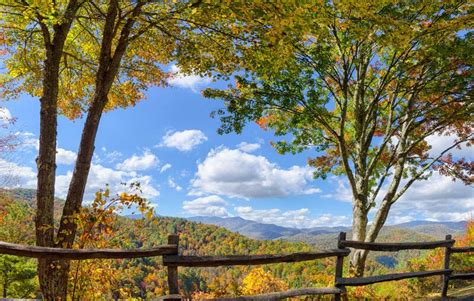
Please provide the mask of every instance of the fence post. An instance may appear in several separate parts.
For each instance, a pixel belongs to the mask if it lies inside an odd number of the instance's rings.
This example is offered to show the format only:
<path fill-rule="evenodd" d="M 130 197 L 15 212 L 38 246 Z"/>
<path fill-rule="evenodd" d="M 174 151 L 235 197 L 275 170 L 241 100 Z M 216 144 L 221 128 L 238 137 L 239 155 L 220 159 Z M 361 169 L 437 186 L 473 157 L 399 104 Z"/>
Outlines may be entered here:
<path fill-rule="evenodd" d="M 168 279 L 169 295 L 179 295 L 178 278 L 178 267 L 176 266 L 169 266 L 167 267 L 168 271 Z M 175 255 L 178 255 L 179 251 L 179 235 L 175 234 L 170 234 L 168 237 L 168 244 L 176 245 L 177 247 L 177 251 Z M 165 300 L 181 300 L 181 298 L 168 298 Z"/>
<path fill-rule="evenodd" d="M 344 287 L 338 284 L 338 280 L 342 277 L 343 273 L 344 256 L 339 255 L 336 259 L 335 274 L 335 287 L 338 288 L 343 289 Z M 344 249 L 341 245 L 341 241 L 346 240 L 346 233 L 344 232 L 340 232 L 339 234 L 337 248 L 340 249 Z M 341 293 L 336 293 L 335 296 L 335 301 L 341 301 Z"/>
<path fill-rule="evenodd" d="M 450 260 L 452 243 L 451 245 L 445 247 L 444 262 L 444 269 L 450 269 Z M 443 298 L 447 297 L 448 286 L 449 284 L 450 274 L 444 274 L 443 277 L 443 284 L 441 296 Z M 445 239 L 447 240 L 451 240 L 453 236 L 449 235 L 446 235 Z"/>

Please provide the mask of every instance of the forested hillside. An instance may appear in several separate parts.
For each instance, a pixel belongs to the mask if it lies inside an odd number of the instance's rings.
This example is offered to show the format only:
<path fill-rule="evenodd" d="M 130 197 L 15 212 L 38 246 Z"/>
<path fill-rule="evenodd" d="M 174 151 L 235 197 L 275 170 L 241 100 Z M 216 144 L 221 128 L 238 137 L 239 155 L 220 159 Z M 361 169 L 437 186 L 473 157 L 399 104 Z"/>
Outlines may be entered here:
<path fill-rule="evenodd" d="M 261 223 L 244 219 L 240 217 L 226 217 L 226 218 L 211 216 L 197 216 L 188 218 L 189 220 L 223 227 L 233 232 L 237 232 L 251 238 L 260 239 L 272 239 L 279 238 L 287 240 L 304 241 L 311 243 L 318 243 L 329 238 L 332 242 L 339 232 L 350 232 L 351 228 L 346 226 L 326 227 L 296 228 L 282 227 L 277 225 Z M 420 239 L 419 233 L 439 239 L 444 238 L 446 234 L 461 235 L 465 232 L 466 225 L 466 221 L 452 222 L 416 221 L 411 222 L 384 226 L 382 229 L 382 235 L 381 240 L 391 238 L 393 231 L 393 236 L 400 236 L 400 233 L 406 232 L 407 239 Z"/>
<path fill-rule="evenodd" d="M 143 219 L 132 219 L 119 216 L 112 211 L 108 211 L 83 242 L 83 247 L 137 248 L 154 246 L 166 243 L 167 235 L 171 233 L 180 233 L 181 254 L 219 255 L 240 254 L 286 253 L 308 251 L 327 247 L 323 245 L 311 245 L 301 242 L 289 242 L 282 240 L 253 240 L 220 227 L 193 222 L 178 218 L 162 217 L 155 217 L 149 220 Z M 249 294 L 300 287 L 321 287 L 333 285 L 334 263 L 332 259 L 327 259 L 300 263 L 267 265 L 260 267 L 210 268 L 180 268 L 179 279 L 183 290 L 187 295 L 197 297 Z M 73 264 L 69 292 L 73 295 L 85 295 L 99 298 L 128 297 L 151 298 L 166 294 L 167 284 L 166 272 L 159 257 L 128 260 L 90 260 Z M 0 194 L 0 209 L 2 213 L 0 221 L 0 240 L 25 244 L 34 244 L 33 209 L 34 199 L 27 197 L 33 194 L 25 190 L 12 192 L 4 191 Z M 6 288 L 6 297 L 34 297 L 38 292 L 35 260 L 2 255 L 0 259 L 0 285 Z M 392 296 L 398 291 L 404 291 L 412 295 L 424 295 L 438 291 L 439 278 L 397 282 L 356 289 L 350 292 L 355 296 L 369 296 L 376 297 Z M 382 274 L 390 270 L 404 270 L 430 268 L 441 263 L 433 259 L 441 253 L 416 252 L 400 255 L 394 260 L 386 254 L 377 254 L 386 257 L 381 264 L 371 260 L 368 269 L 368 274 Z M 456 263 L 464 267 L 474 266 L 472 255 L 467 261 Z M 397 240 L 403 240 L 408 238 L 402 231 Z M 420 235 L 411 239 L 426 239 L 430 237 Z M 85 237 L 82 231 L 79 240 Z M 58 201 L 57 208 L 62 205 Z M 105 208 L 111 203 L 105 203 Z M 472 241 L 472 228 L 470 233 Z"/>

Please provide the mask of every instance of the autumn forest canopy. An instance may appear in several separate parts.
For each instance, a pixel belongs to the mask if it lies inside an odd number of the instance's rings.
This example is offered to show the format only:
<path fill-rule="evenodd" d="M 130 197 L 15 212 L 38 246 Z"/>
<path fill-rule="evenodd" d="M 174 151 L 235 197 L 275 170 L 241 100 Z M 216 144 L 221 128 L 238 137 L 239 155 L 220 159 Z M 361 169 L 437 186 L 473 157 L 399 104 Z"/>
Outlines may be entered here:
<path fill-rule="evenodd" d="M 188 89 L 204 105 L 179 105 L 178 116 L 168 116 L 169 107 L 163 106 L 154 114 L 196 127 L 201 111 L 215 119 L 211 129 L 226 139 L 251 132 L 258 141 L 264 141 L 282 158 L 306 158 L 302 166 L 282 167 L 255 153 L 264 143 L 240 143 L 236 149 L 216 144 L 204 160 L 196 156 L 198 167 L 194 178 L 188 181 L 188 196 L 198 196 L 194 201 L 183 201 L 183 210 L 195 215 L 233 216 L 226 208 L 232 200 L 269 199 L 281 205 L 278 199 L 296 194 L 312 197 L 322 190 L 308 184 L 337 182 L 346 203 L 350 203 L 350 240 L 372 243 L 381 239 L 391 242 L 406 239 L 432 240 L 436 237 L 385 229 L 399 205 L 421 208 L 426 192 L 418 199 L 408 197 L 423 181 L 449 179 L 471 195 L 458 200 L 454 189 L 428 204 L 434 208 L 450 206 L 466 211 L 456 214 L 466 221 L 471 207 L 474 169 L 472 152 L 474 116 L 473 85 L 474 80 L 473 3 L 461 0 L 369 1 L 223 1 L 203 0 L 181 1 L 62 0 L 58 1 L 0 0 L 0 95 L 5 102 L 0 105 L 0 161 L 1 241 L 55 248 L 131 248 L 164 244 L 168 233 L 181 233 L 184 253 L 206 255 L 250 254 L 299 252 L 323 248 L 304 239 L 300 242 L 253 240 L 219 228 L 177 219 L 156 216 L 167 202 L 155 208 L 147 196 L 157 197 L 161 192 L 149 186 L 150 178 L 141 172 L 152 166 L 164 173 L 173 166 L 161 163 L 149 148 L 108 169 L 98 159 L 98 142 L 104 134 L 125 145 L 134 138 L 112 132 L 103 122 L 115 112 L 139 112 L 143 102 L 166 101 L 149 97 L 158 91 L 169 91 L 175 84 Z M 2 254 L 0 258 L 4 297 L 40 296 L 47 300 L 92 298 L 151 298 L 166 294 L 166 274 L 158 259 L 122 260 L 81 262 L 41 258 L 36 261 Z M 185 295 L 197 298 L 248 295 L 299 287 L 333 286 L 332 261 L 324 261 L 258 268 L 183 269 L 178 276 Z M 36 102 L 37 140 L 34 144 L 35 168 L 21 170 L 29 172 L 29 184 L 14 183 L 17 165 L 7 160 L 9 155 L 24 146 L 26 136 L 14 131 L 18 119 L 3 107 L 27 96 Z M 389 268 L 366 250 L 352 250 L 346 273 L 354 276 L 377 275 L 389 270 L 433 269 L 442 255 L 439 251 L 401 254 Z M 425 296 L 439 289 L 437 282 L 430 278 L 350 291 L 352 297 L 393 298 L 399 289 L 411 296 Z M 148 126 L 142 132 L 167 131 L 155 149 L 168 147 L 191 156 L 199 153 L 195 147 L 209 139 L 201 130 L 170 131 L 164 122 L 159 128 Z M 259 222 L 279 213 L 276 224 L 292 217 L 309 225 L 306 209 L 258 210 L 247 205 L 234 207 L 234 212 Z M 68 128 L 71 123 L 77 130 L 66 139 L 74 141 L 74 152 L 60 147 L 62 130 Z M 472 220 L 458 236 L 461 246 L 472 246 Z M 104 174 L 115 175 L 125 186 L 92 183 Z M 472 254 L 454 260 L 457 268 L 472 271 Z M 152 115 L 134 115 L 133 124 L 147 124 Z M 170 176 L 166 184 L 177 193 L 184 189 Z M 112 163 L 122 154 L 113 154 L 103 146 L 102 151 Z M 145 215 L 143 219 L 122 217 L 133 210 Z M 59 174 L 65 161 L 73 167 L 64 176 Z M 18 186 L 36 188 L 25 196 Z M 116 119 L 117 128 L 129 121 Z M 173 91 L 167 98 L 179 97 Z M 187 177 L 183 167 L 180 178 Z"/>

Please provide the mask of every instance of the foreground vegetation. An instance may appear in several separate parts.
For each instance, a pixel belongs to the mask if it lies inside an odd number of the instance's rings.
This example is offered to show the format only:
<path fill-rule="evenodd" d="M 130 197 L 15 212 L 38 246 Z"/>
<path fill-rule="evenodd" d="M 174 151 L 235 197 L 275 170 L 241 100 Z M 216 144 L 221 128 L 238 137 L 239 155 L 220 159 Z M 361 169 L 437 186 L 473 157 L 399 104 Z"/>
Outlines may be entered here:
<path fill-rule="evenodd" d="M 315 152 L 308 164 L 316 168 L 315 176 L 324 178 L 331 174 L 344 177 L 350 184 L 353 209 L 352 240 L 376 241 L 392 207 L 415 182 L 428 178 L 435 172 L 461 180 L 468 185 L 472 184 L 472 163 L 451 154 L 452 149 L 472 143 L 473 24 L 472 1 L 462 0 L 444 1 L 419 0 L 415 1 L 260 1 L 203 1 L 93 0 L 32 1 L 2 0 L 0 4 L 0 54 L 4 60 L 0 81 L 0 95 L 6 99 L 28 94 L 39 99 L 40 109 L 39 149 L 37 159 L 37 205 L 35 209 L 35 241 L 38 246 L 69 248 L 86 243 L 79 236 L 81 224 L 70 221 L 77 212 L 83 212 L 83 200 L 102 115 L 109 110 L 130 107 L 145 98 L 145 92 L 152 86 L 166 86 L 172 73 L 168 69 L 169 64 L 176 64 L 184 74 L 210 76 L 217 80 L 235 76 L 235 83 L 225 90 L 206 90 L 204 96 L 223 100 L 225 107 L 214 112 L 222 121 L 221 133 L 240 132 L 248 122 L 256 122 L 283 139 L 273 144 L 280 153 L 295 153 L 310 148 Z M 59 114 L 71 119 L 84 118 L 76 161 L 59 223 L 54 218 L 54 207 L 58 121 Z M 67 299 L 69 275 L 80 269 L 62 260 L 39 259 L 38 272 L 43 297 L 48 300 Z M 352 254 L 351 269 L 359 275 L 364 274 L 368 252 L 358 251 Z M 450 135 L 454 140 L 435 155 L 429 139 L 435 135 Z M 369 226 L 369 212 L 375 213 Z"/>
<path fill-rule="evenodd" d="M 280 240 L 268 241 L 253 240 L 219 227 L 196 223 L 177 218 L 159 217 L 136 219 L 122 217 L 117 215 L 123 205 L 105 191 L 97 194 L 96 199 L 82 214 L 76 247 L 89 248 L 117 248 L 150 247 L 166 243 L 167 235 L 175 232 L 180 234 L 181 253 L 188 255 L 217 255 L 240 254 L 284 253 L 315 250 L 307 243 L 288 242 Z M 333 258 L 301 263 L 266 265 L 259 267 L 184 268 L 180 270 L 179 279 L 182 290 L 186 295 L 196 298 L 253 294 L 307 286 L 314 287 L 324 287 L 333 285 L 334 265 Z M 129 260 L 91 260 L 72 263 L 68 290 L 71 297 L 91 299 L 130 298 L 151 298 L 166 294 L 167 286 L 166 270 L 161 264 L 161 258 L 144 258 Z M 33 199 L 34 191 L 18 190 L 13 192 L 7 191 L 0 192 L 0 240 L 25 244 L 34 244 Z M 35 260 L 8 256 L 0 256 L 0 286 L 5 297 L 36 297 L 39 293 Z M 351 289 L 349 293 L 354 297 L 384 298 L 397 297 L 402 293 L 406 296 L 427 296 L 439 294 L 440 288 L 440 279 L 435 277 L 424 279 L 418 279 L 387 283 L 360 288 Z M 368 274 L 373 275 L 395 271 L 414 271 L 440 268 L 443 254 L 441 249 L 433 252 L 406 254 L 393 269 L 369 259 Z M 453 266 L 458 270 L 472 270 L 474 266 L 474 255 L 454 258 Z M 472 245 L 474 241 L 474 223 L 470 222 L 463 237 L 458 239 L 460 245 Z M 453 282 L 453 287 L 465 287 L 467 283 Z M 62 203 L 58 200 L 56 210 L 60 210 Z"/>

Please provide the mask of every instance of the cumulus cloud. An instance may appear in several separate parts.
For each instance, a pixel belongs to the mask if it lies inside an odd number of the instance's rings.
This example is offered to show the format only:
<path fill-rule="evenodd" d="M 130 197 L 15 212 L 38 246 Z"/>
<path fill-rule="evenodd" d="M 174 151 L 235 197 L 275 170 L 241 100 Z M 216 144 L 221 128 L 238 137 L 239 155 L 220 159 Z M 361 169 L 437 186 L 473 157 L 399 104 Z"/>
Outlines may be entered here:
<path fill-rule="evenodd" d="M 309 195 L 318 193 L 322 192 L 322 190 L 318 188 L 307 188 L 309 189 L 305 189 L 302 193 L 306 195 Z"/>
<path fill-rule="evenodd" d="M 26 151 L 32 150 L 39 151 L 39 140 L 36 135 L 30 132 L 16 132 L 15 134 L 21 142 L 21 150 Z M 56 163 L 62 165 L 71 165 L 76 162 L 77 154 L 76 152 L 59 147 L 57 147 L 56 154 Z"/>
<path fill-rule="evenodd" d="M 250 152 L 248 153 L 258 150 L 261 146 L 261 144 L 257 143 L 253 143 L 241 142 L 241 143 L 237 145 L 237 148 L 242 151 L 245 152 Z"/>
<path fill-rule="evenodd" d="M 56 158 L 56 162 L 57 164 L 70 165 L 75 163 L 76 161 L 77 155 L 75 152 L 61 148 L 58 148 L 57 151 Z"/>
<path fill-rule="evenodd" d="M 16 132 L 15 135 L 20 139 L 22 143 L 21 144 L 22 150 L 29 150 L 33 149 L 37 151 L 39 150 L 39 140 L 34 134 L 30 132 L 26 132 L 22 131 L 23 132 Z"/>
<path fill-rule="evenodd" d="M 348 225 L 350 222 L 350 218 L 346 216 L 336 216 L 329 214 L 324 214 L 312 219 L 309 215 L 311 211 L 307 208 L 303 208 L 295 210 L 283 211 L 278 208 L 258 210 L 248 206 L 243 207 L 235 207 L 234 209 L 238 215 L 245 219 L 251 220 L 263 223 L 274 224 L 287 227 L 302 228 L 309 228 L 323 226 L 335 226 Z"/>
<path fill-rule="evenodd" d="M 135 171 L 144 170 L 157 166 L 159 162 L 158 158 L 154 154 L 147 150 L 141 155 L 134 155 L 129 158 L 126 159 L 122 162 L 116 165 L 116 168 L 120 170 L 129 171 Z"/>
<path fill-rule="evenodd" d="M 168 180 L 168 186 L 174 189 L 179 192 L 180 191 L 182 190 L 182 187 L 176 183 L 174 179 L 171 177 L 169 177 Z"/>
<path fill-rule="evenodd" d="M 474 188 L 465 185 L 459 181 L 452 181 L 451 178 L 443 176 L 436 172 L 427 180 L 415 182 L 399 200 L 392 207 L 387 222 L 389 224 L 395 224 L 417 220 L 450 221 L 454 221 L 467 220 L 474 211 Z M 328 189 L 331 192 L 321 195 L 325 198 L 348 202 L 352 202 L 352 193 L 346 179 L 339 177 L 331 177 L 329 180 L 330 185 Z M 387 187 L 385 185 L 381 190 L 377 202 L 380 203 L 381 198 L 386 192 Z M 375 207 L 372 212 L 375 212 L 379 207 Z M 407 182 L 405 180 L 402 185 Z"/>
<path fill-rule="evenodd" d="M 415 182 L 399 200 L 393 205 L 392 214 L 393 223 L 402 217 L 414 219 L 424 219 L 440 221 L 458 221 L 468 219 L 470 214 L 474 213 L 474 189 L 458 181 L 453 182 L 451 178 L 443 176 L 436 172 L 428 180 Z"/>
<path fill-rule="evenodd" d="M 238 149 L 219 148 L 211 151 L 203 162 L 198 165 L 198 169 L 191 183 L 193 188 L 189 194 L 194 195 L 212 194 L 225 195 L 230 197 L 249 198 L 284 197 L 293 194 L 315 193 L 319 191 L 313 188 L 307 187 L 312 178 L 312 170 L 308 167 L 295 166 L 285 169 L 281 168 L 274 163 L 269 162 L 267 158 L 246 153 Z"/>
<path fill-rule="evenodd" d="M 201 131 L 193 129 L 194 130 L 175 131 L 171 131 L 166 133 L 166 134 L 162 139 L 162 143 L 159 145 L 162 146 L 179 149 L 177 150 L 181 151 L 190 151 L 198 145 L 208 140 L 207 136 Z"/>
<path fill-rule="evenodd" d="M 19 165 L 18 163 L 8 161 L 4 159 L 0 158 L 0 186 L 6 188 L 21 187 L 28 188 L 32 188 L 36 187 L 36 171 L 32 167 Z"/>
<path fill-rule="evenodd" d="M 12 119 L 12 116 L 10 112 L 7 108 L 4 108 L 0 107 L 0 125 L 9 123 Z"/>
<path fill-rule="evenodd" d="M 112 163 L 117 161 L 124 155 L 120 152 L 115 150 L 111 152 L 107 152 L 109 153 L 105 154 L 105 159 L 108 161 L 106 162 Z"/>
<path fill-rule="evenodd" d="M 211 82 L 211 79 L 203 77 L 196 75 L 186 75 L 181 72 L 179 67 L 175 65 L 171 66 L 172 77 L 168 80 L 168 84 L 181 88 L 190 89 L 194 92 L 198 92 L 198 88 L 205 86 Z"/>
<path fill-rule="evenodd" d="M 117 193 L 127 191 L 127 185 L 137 182 L 140 183 L 140 187 L 142 191 L 142 195 L 147 198 L 158 197 L 160 193 L 154 186 L 152 177 L 148 175 L 142 175 L 134 172 L 112 169 L 99 164 L 92 164 L 89 174 L 87 184 L 84 200 L 89 201 L 93 199 L 95 192 L 105 188 L 107 184 L 113 193 Z M 72 177 L 72 171 L 70 171 L 65 174 L 57 176 L 56 181 L 56 196 L 64 198 L 67 194 L 70 181 Z"/>
<path fill-rule="evenodd" d="M 347 180 L 343 178 L 333 176 L 328 179 L 328 181 L 331 185 L 330 190 L 330 192 L 323 195 L 321 196 L 328 199 L 332 199 L 340 201 L 352 203 L 352 192 Z"/>
<path fill-rule="evenodd" d="M 187 201 L 183 202 L 183 208 L 187 214 L 197 216 L 214 216 L 225 217 L 229 215 L 227 211 L 224 206 L 227 204 L 224 199 L 216 195 L 212 195 L 210 196 L 202 197 L 195 199 L 191 201 Z"/>
<path fill-rule="evenodd" d="M 167 163 L 161 167 L 160 172 L 161 173 L 165 172 L 166 171 L 172 167 L 172 165 L 168 163 Z"/>
<path fill-rule="evenodd" d="M 446 149 L 454 144 L 454 143 L 458 136 L 450 135 L 452 136 L 446 135 L 442 135 L 434 134 L 426 138 L 427 143 L 432 147 L 429 152 L 431 156 L 437 156 Z M 450 151 L 453 155 L 453 156 L 457 157 L 474 158 L 473 148 L 466 145 L 466 143 L 460 144 L 460 148 L 455 148 Z"/>

